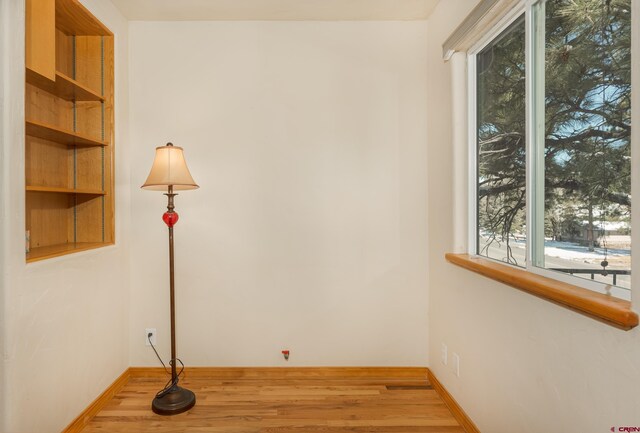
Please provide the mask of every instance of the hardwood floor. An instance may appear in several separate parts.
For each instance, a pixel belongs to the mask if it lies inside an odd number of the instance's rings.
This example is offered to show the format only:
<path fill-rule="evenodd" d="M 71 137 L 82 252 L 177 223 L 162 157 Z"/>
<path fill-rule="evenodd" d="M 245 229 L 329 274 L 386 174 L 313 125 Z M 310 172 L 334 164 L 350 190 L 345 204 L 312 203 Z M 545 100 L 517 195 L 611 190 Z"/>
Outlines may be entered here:
<path fill-rule="evenodd" d="M 201 371 L 186 374 L 180 385 L 196 392 L 197 405 L 187 413 L 169 417 L 155 415 L 150 408 L 151 400 L 164 383 L 166 378 L 157 374 L 133 374 L 128 383 L 97 415 L 84 429 L 82 433 L 146 433 L 198 433 L 202 432 L 249 433 L 336 433 L 340 432 L 401 433 L 465 433 L 425 378 L 393 376 L 393 371 L 384 371 L 388 376 L 380 377 L 345 375 L 320 376 L 296 374 L 285 376 L 265 374 L 254 376 L 220 375 Z"/>

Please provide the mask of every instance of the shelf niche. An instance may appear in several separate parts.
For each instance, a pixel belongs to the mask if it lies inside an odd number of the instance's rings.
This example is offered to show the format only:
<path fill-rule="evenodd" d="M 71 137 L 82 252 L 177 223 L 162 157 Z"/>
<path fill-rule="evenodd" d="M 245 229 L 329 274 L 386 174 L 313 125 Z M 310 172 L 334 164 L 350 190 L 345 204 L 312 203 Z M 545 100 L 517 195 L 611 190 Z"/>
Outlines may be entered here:
<path fill-rule="evenodd" d="M 113 34 L 76 0 L 27 0 L 26 15 L 26 45 L 25 128 L 26 236 L 29 240 L 26 256 L 27 263 L 107 245 L 114 243 L 113 124 Z"/>

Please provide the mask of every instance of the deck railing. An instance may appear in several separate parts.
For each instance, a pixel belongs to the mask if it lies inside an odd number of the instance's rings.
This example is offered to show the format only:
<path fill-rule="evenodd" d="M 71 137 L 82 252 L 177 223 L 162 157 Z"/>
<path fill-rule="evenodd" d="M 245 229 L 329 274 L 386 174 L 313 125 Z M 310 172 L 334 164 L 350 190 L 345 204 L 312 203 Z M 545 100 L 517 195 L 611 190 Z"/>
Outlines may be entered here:
<path fill-rule="evenodd" d="M 590 274 L 593 281 L 596 275 L 607 277 L 608 276 L 612 276 L 613 280 L 613 285 L 617 285 L 617 275 L 631 275 L 631 270 L 626 270 L 612 269 L 608 270 L 598 269 L 585 269 L 557 268 L 550 268 L 551 270 L 558 271 L 571 274 L 571 275 L 578 274 Z"/>

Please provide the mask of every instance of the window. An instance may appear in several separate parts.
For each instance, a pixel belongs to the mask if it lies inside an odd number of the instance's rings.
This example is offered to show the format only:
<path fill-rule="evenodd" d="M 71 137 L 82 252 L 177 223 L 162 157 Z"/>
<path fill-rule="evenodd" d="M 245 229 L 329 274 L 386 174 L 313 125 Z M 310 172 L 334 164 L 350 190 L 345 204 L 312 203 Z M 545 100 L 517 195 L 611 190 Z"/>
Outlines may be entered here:
<path fill-rule="evenodd" d="M 474 178 L 472 230 L 476 238 L 471 252 L 625 299 L 630 298 L 631 238 L 631 0 L 542 0 L 528 2 L 507 19 L 481 44 L 469 52 L 469 63 L 472 120 L 471 137 Z"/>
<path fill-rule="evenodd" d="M 475 55 L 477 97 L 476 137 L 477 167 L 477 253 L 483 255 L 517 265 L 525 265 L 526 225 L 526 166 L 525 45 L 525 20 L 521 17 Z"/>

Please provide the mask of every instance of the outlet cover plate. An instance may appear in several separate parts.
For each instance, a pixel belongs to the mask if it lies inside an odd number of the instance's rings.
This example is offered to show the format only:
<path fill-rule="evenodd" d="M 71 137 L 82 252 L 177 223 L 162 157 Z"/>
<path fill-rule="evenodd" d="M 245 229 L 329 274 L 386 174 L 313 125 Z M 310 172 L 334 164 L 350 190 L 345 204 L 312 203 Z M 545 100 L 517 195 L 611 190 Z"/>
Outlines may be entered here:
<path fill-rule="evenodd" d="M 156 337 L 157 331 L 156 333 L 156 328 L 145 328 L 144 340 L 146 346 L 152 346 L 149 342 L 148 334 L 151 333 L 152 335 L 150 339 L 154 346 L 155 344 L 156 346 Z"/>

